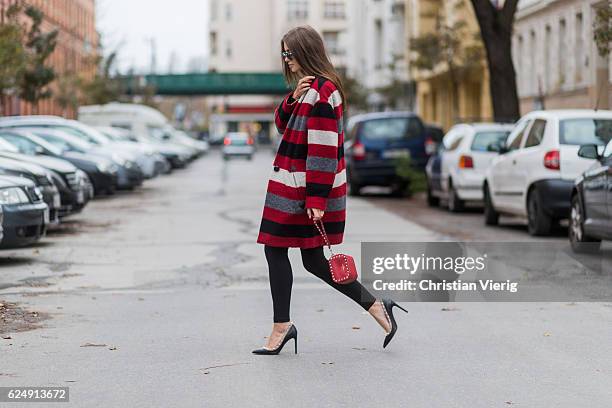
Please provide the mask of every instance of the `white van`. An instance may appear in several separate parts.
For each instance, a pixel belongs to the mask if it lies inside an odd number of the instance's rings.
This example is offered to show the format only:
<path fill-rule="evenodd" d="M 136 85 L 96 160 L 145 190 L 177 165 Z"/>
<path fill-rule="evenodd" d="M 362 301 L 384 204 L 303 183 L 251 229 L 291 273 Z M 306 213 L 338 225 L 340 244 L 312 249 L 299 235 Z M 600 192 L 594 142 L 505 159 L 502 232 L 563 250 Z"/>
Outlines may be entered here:
<path fill-rule="evenodd" d="M 155 109 L 145 105 L 112 102 L 104 105 L 95 105 L 81 106 L 78 110 L 78 119 L 83 122 L 95 126 L 109 126 L 123 128 L 131 132 L 138 137 L 148 137 L 155 136 L 157 132 L 163 132 L 163 129 L 168 125 L 168 121 L 164 115 Z"/>
<path fill-rule="evenodd" d="M 176 146 L 177 145 L 187 150 L 190 157 L 194 158 L 208 151 L 208 144 L 189 137 L 172 127 L 170 123 L 162 113 L 155 109 L 145 105 L 113 102 L 103 105 L 90 105 L 80 107 L 78 111 L 79 120 L 93 126 L 108 126 L 126 129 L 141 142 L 156 143 L 169 142 Z"/>

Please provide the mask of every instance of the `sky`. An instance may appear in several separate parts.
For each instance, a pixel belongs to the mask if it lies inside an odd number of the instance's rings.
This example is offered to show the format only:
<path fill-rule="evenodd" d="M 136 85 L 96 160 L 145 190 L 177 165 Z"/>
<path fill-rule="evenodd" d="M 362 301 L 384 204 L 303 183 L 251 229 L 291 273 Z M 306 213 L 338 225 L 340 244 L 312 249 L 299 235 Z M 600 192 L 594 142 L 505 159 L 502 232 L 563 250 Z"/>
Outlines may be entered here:
<path fill-rule="evenodd" d="M 156 73 L 167 73 L 171 68 L 173 72 L 185 72 L 190 66 L 205 70 L 208 53 L 208 0 L 96 0 L 96 16 L 98 30 L 101 34 L 102 42 L 106 53 L 118 47 L 119 55 L 117 67 L 121 72 L 125 72 L 133 66 L 137 72 L 150 72 L 152 51 L 151 38 L 156 43 Z"/>

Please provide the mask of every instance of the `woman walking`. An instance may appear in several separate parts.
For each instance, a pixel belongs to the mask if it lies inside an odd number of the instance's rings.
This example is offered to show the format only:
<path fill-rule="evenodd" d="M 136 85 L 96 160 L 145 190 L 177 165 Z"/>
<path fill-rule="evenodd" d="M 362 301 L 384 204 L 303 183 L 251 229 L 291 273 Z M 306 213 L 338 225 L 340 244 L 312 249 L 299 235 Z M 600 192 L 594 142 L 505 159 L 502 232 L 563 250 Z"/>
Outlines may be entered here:
<path fill-rule="evenodd" d="M 383 348 L 391 340 L 397 328 L 392 311 L 393 306 L 401 307 L 391 300 L 378 300 L 357 281 L 347 284 L 336 284 L 332 279 L 328 263 L 323 250 L 324 240 L 314 224 L 315 220 L 322 222 L 331 244 L 342 243 L 345 223 L 346 177 L 343 147 L 344 137 L 343 127 L 344 95 L 340 78 L 328 58 L 321 36 L 310 26 L 301 26 L 288 31 L 280 41 L 284 75 L 288 83 L 295 84 L 295 89 L 285 96 L 275 111 L 275 124 L 282 137 L 273 165 L 267 189 L 262 219 L 257 242 L 263 244 L 268 267 L 273 306 L 273 328 L 264 347 L 252 351 L 256 354 L 278 354 L 288 340 L 294 339 L 297 354 L 297 329 L 290 319 L 290 302 L 293 278 L 288 253 L 290 247 L 300 247 L 302 262 L 306 270 L 318 277 L 368 311 L 386 332 Z"/>

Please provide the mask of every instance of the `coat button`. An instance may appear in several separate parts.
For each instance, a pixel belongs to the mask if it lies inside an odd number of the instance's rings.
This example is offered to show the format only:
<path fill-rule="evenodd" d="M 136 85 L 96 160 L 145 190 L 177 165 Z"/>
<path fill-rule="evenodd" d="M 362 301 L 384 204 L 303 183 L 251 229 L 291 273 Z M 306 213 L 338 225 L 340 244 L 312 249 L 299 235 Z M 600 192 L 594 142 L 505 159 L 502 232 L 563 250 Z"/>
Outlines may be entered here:
<path fill-rule="evenodd" d="M 277 172 L 280 170 L 279 166 L 274 166 L 273 169 L 276 173 Z"/>

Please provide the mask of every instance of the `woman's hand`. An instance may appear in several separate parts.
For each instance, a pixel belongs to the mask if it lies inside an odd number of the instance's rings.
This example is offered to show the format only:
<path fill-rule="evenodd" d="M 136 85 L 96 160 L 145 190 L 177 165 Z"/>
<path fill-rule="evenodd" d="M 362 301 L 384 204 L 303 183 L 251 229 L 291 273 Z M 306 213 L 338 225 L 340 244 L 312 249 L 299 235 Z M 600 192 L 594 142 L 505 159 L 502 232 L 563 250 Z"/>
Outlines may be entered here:
<path fill-rule="evenodd" d="M 314 220 L 316 221 L 321 220 L 324 214 L 324 211 L 319 209 L 313 208 L 307 208 L 307 213 L 309 218 Z"/>
<path fill-rule="evenodd" d="M 295 90 L 294 91 L 292 96 L 295 100 L 299 99 L 301 95 L 309 89 L 311 85 L 311 82 L 316 78 L 313 76 L 305 76 L 299 80 Z"/>

